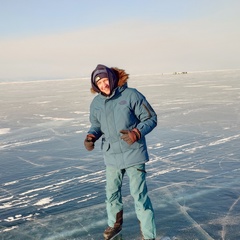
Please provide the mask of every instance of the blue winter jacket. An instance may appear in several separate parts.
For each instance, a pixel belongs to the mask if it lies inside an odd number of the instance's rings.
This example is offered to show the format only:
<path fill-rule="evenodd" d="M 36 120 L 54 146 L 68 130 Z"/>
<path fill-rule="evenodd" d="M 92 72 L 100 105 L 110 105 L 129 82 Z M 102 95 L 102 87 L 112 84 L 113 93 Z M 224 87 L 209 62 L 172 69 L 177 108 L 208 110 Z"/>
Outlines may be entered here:
<path fill-rule="evenodd" d="M 157 115 L 144 96 L 135 89 L 127 87 L 127 82 L 124 82 L 118 86 L 109 97 L 105 96 L 100 93 L 94 98 L 90 106 L 90 118 L 91 126 L 88 133 L 96 136 L 96 140 L 102 137 L 102 142 L 101 146 L 104 156 L 104 161 L 107 166 L 112 166 L 119 169 L 124 169 L 131 166 L 147 162 L 149 158 L 146 144 L 145 135 L 152 131 L 157 124 Z M 121 130 L 131 130 L 136 127 L 141 133 L 141 139 L 131 145 L 130 145 L 121 139 Z"/>

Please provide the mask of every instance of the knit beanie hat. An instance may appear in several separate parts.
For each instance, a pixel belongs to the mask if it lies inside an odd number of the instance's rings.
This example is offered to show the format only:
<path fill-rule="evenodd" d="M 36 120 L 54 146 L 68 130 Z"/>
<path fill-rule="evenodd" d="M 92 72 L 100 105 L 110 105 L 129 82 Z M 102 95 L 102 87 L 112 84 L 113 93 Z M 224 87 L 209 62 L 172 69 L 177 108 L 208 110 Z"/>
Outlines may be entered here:
<path fill-rule="evenodd" d="M 108 78 L 108 76 L 106 72 L 100 72 L 96 74 L 94 80 L 94 81 L 97 85 L 97 82 L 103 78 Z"/>

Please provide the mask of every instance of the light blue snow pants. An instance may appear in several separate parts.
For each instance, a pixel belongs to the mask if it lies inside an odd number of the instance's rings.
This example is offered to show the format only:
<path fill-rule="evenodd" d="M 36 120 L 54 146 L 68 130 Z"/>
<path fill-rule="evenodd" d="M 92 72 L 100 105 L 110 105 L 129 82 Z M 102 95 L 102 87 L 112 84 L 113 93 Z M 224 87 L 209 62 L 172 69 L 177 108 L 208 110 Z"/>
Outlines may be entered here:
<path fill-rule="evenodd" d="M 146 183 L 146 179 L 145 164 L 140 164 L 122 170 L 118 169 L 108 166 L 106 168 L 106 194 L 107 198 L 106 203 L 107 204 L 108 224 L 111 227 L 113 227 L 116 220 L 116 215 L 123 209 L 122 196 L 121 192 L 122 182 L 125 172 L 126 172 L 129 178 L 130 191 L 135 203 L 135 210 L 137 217 L 140 222 L 141 230 L 143 235 L 145 239 L 151 239 L 156 238 L 156 230 L 154 218 L 154 213 L 150 199 L 148 196 L 148 192 Z"/>

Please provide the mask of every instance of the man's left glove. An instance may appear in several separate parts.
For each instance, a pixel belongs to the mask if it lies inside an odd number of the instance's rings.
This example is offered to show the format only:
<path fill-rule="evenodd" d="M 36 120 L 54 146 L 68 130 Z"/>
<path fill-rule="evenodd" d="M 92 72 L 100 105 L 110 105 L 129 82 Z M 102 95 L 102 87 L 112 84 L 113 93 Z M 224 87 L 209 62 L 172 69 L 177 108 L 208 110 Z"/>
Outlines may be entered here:
<path fill-rule="evenodd" d="M 135 128 L 131 130 L 121 130 L 120 133 L 122 133 L 121 139 L 122 139 L 128 143 L 130 145 L 134 144 L 133 143 L 137 141 L 141 138 L 141 134 L 139 130 L 136 128 Z"/>
<path fill-rule="evenodd" d="M 84 139 L 84 144 L 85 148 L 89 151 L 92 151 L 94 148 L 94 142 L 96 141 L 96 137 L 92 134 L 88 134 L 86 137 L 85 141 Z"/>

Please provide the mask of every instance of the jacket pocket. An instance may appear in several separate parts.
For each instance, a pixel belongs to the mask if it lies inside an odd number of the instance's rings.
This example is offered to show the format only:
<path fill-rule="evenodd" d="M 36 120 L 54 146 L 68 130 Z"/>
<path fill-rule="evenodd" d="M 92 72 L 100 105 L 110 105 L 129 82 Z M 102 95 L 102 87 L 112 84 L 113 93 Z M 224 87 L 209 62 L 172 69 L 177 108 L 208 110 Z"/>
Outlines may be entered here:
<path fill-rule="evenodd" d="M 137 141 L 130 145 L 126 142 L 123 140 L 121 141 L 122 149 L 126 150 L 133 149 L 138 149 L 142 147 L 143 145 L 142 141 L 141 140 Z"/>
<path fill-rule="evenodd" d="M 103 152 L 107 152 L 110 148 L 110 143 L 108 142 L 103 138 L 102 141 L 101 148 Z"/>

